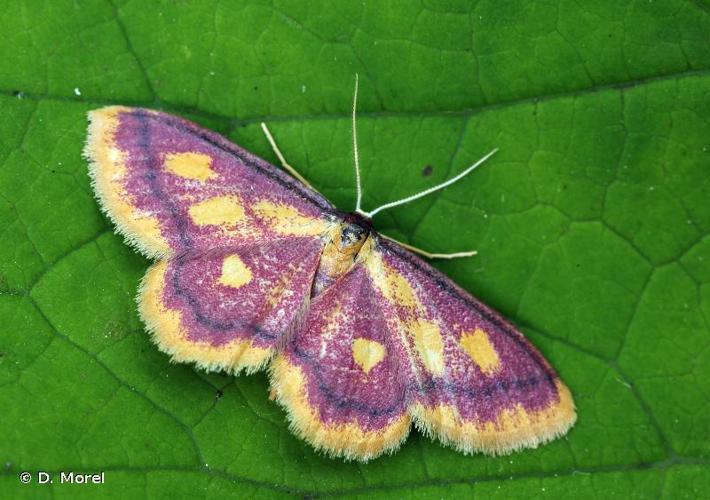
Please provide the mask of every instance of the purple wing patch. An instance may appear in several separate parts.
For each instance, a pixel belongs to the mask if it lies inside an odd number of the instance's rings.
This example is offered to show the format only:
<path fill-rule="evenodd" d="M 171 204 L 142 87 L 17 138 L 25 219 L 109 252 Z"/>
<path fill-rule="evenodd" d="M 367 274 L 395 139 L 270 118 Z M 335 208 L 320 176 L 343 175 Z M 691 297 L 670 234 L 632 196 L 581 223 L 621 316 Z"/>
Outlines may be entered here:
<path fill-rule="evenodd" d="M 155 264 L 148 272 L 144 280 L 139 298 L 140 312 L 162 350 L 166 351 L 177 361 L 191 361 L 208 370 L 218 369 L 234 372 L 244 369 L 254 371 L 264 366 L 272 356 L 276 347 L 289 332 L 307 306 L 322 247 L 319 243 L 307 238 L 295 238 L 261 245 L 218 250 L 202 254 L 188 254 Z"/>
<path fill-rule="evenodd" d="M 378 306 L 370 278 L 363 266 L 356 266 L 339 281 L 314 300 L 304 323 L 276 359 L 272 367 L 272 384 L 280 401 L 289 411 L 293 431 L 316 446 L 336 455 L 366 460 L 399 446 L 408 434 L 411 422 L 405 399 L 405 390 L 410 378 L 409 368 L 399 361 L 404 355 L 401 344 L 388 333 L 387 320 Z"/>
<path fill-rule="evenodd" d="M 266 242 L 286 236 L 322 237 L 331 228 L 336 213 L 331 204 L 319 194 L 304 186 L 278 169 L 238 147 L 218 135 L 172 115 L 138 108 L 108 107 L 90 113 L 91 124 L 85 153 L 90 159 L 93 184 L 105 210 L 128 240 L 149 256 L 162 257 L 188 252 Z"/>
<path fill-rule="evenodd" d="M 414 355 L 408 361 L 415 373 L 416 380 L 409 386 L 407 396 L 411 415 L 419 428 L 464 452 L 482 451 L 491 454 L 502 454 L 525 447 L 532 447 L 565 433 L 576 419 L 571 395 L 550 365 L 522 334 L 498 314 L 477 300 L 431 266 L 395 244 L 379 238 L 378 243 L 368 258 L 366 264 L 375 285 L 381 294 L 386 315 L 395 318 L 396 329 L 409 345 L 408 350 Z"/>

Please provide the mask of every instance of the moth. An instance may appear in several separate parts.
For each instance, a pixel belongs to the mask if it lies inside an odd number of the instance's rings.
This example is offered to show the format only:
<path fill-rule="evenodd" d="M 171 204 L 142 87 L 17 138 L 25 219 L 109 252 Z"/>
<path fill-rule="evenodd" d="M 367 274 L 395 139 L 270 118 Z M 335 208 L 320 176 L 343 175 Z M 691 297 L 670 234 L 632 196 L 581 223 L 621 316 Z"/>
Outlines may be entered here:
<path fill-rule="evenodd" d="M 370 212 L 362 211 L 356 132 L 353 124 L 358 194 L 356 212 L 342 213 L 282 161 L 294 176 L 253 155 L 219 135 L 173 115 L 147 109 L 113 106 L 91 111 L 85 152 L 95 193 L 102 208 L 128 242 L 156 262 L 146 271 L 137 296 L 139 312 L 157 346 L 176 362 L 190 362 L 206 370 L 250 373 L 267 368 L 274 397 L 286 410 L 292 431 L 315 447 L 333 456 L 365 461 L 397 449 L 405 440 L 413 423 L 421 432 L 466 453 L 504 454 L 543 443 L 566 433 L 577 419 L 571 394 L 552 367 L 514 326 L 404 246 L 374 231 L 370 219 L 377 211 L 418 198 L 455 181 L 477 165 L 444 184 Z"/>

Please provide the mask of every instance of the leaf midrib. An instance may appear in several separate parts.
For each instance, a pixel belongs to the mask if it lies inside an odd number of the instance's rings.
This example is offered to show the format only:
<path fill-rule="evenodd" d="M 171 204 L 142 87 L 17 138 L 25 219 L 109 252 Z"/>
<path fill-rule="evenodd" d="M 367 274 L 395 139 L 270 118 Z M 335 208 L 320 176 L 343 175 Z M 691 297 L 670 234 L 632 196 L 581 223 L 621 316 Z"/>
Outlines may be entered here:
<path fill-rule="evenodd" d="M 473 116 L 484 112 L 522 105 L 546 102 L 570 97 L 574 98 L 609 90 L 625 90 L 660 82 L 680 79 L 710 76 L 710 68 L 703 68 L 656 75 L 630 80 L 623 80 L 580 88 L 575 90 L 536 95 L 506 100 L 458 110 L 405 110 L 397 111 L 375 110 L 358 110 L 358 118 L 375 118 L 448 117 L 457 118 Z M 203 110 L 197 107 L 181 105 L 158 99 L 153 100 L 109 99 L 94 98 L 84 99 L 68 95 L 26 92 L 18 89 L 0 89 L 0 96 L 19 98 L 17 92 L 21 93 L 22 99 L 41 100 L 102 105 L 108 105 L 120 103 L 128 106 L 149 107 L 172 110 L 181 113 L 192 115 L 226 124 L 231 128 L 264 122 L 296 122 L 350 119 L 351 111 L 342 112 L 271 115 L 256 115 L 252 117 L 240 119 Z"/>

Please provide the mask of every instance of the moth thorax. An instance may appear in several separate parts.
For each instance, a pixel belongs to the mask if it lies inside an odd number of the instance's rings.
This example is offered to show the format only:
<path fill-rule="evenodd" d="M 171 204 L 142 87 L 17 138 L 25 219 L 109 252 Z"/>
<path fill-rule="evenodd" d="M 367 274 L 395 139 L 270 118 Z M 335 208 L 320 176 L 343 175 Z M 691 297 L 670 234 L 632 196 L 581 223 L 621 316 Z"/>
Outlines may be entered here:
<path fill-rule="evenodd" d="M 356 256 L 369 234 L 370 230 L 357 224 L 344 221 L 338 228 L 337 233 L 332 240 L 332 244 L 343 259 L 352 259 Z"/>
<path fill-rule="evenodd" d="M 370 234 L 370 228 L 348 218 L 344 218 L 339 224 L 335 225 L 330 233 L 329 238 L 322 253 L 311 296 L 316 296 L 324 289 L 331 284 L 350 269 Z"/>

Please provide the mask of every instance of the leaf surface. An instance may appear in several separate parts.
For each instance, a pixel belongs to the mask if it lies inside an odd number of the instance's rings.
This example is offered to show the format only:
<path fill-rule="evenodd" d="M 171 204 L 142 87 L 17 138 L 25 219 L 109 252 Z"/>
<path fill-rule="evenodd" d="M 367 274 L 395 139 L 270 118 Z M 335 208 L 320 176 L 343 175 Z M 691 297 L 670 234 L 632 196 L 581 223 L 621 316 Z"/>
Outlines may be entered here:
<path fill-rule="evenodd" d="M 0 62 L 0 361 L 0 492 L 9 497 L 268 497 L 296 495 L 424 498 L 478 494 L 487 497 L 524 498 L 598 495 L 611 498 L 696 496 L 709 489 L 710 405 L 710 5 L 704 0 L 574 2 L 453 1 L 393 2 L 165 2 L 145 1 L 87 2 L 10 0 L 0 13 L 0 41 L 5 50 Z M 414 433 L 399 452 L 362 466 L 320 456 L 289 432 L 283 411 L 269 400 L 265 375 L 233 378 L 172 364 L 150 342 L 134 307 L 135 288 L 149 263 L 126 246 L 97 208 L 81 153 L 88 109 L 116 103 L 164 109 L 206 125 L 272 162 L 276 160 L 258 126 L 266 120 L 290 163 L 341 209 L 352 209 L 355 196 L 349 119 L 354 72 L 360 73 L 359 131 L 365 210 L 410 194 L 453 176 L 495 146 L 501 152 L 464 181 L 418 202 L 377 215 L 374 226 L 385 234 L 436 252 L 478 249 L 477 258 L 436 263 L 445 273 L 519 325 L 558 370 L 575 395 L 580 420 L 567 437 L 540 448 L 500 458 L 461 455 Z M 20 471 L 106 471 L 106 485 L 87 486 L 19 484 Z"/>

